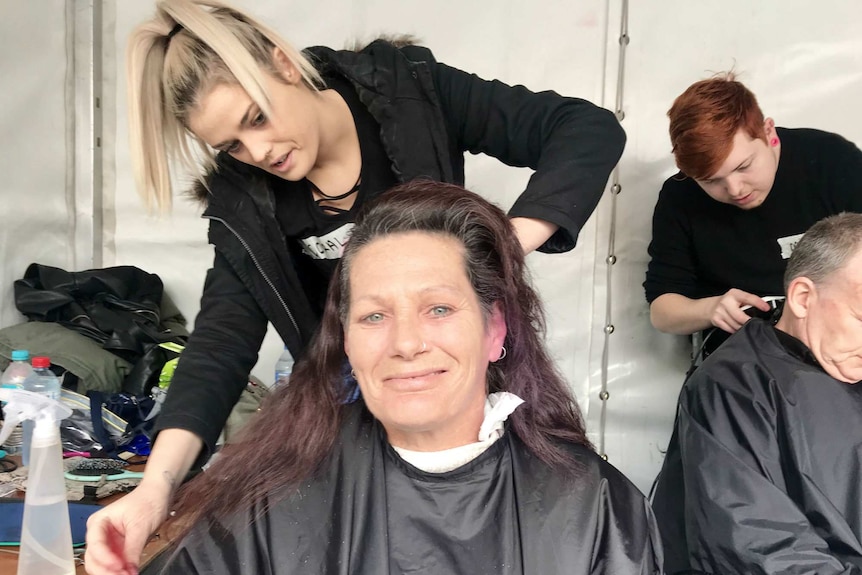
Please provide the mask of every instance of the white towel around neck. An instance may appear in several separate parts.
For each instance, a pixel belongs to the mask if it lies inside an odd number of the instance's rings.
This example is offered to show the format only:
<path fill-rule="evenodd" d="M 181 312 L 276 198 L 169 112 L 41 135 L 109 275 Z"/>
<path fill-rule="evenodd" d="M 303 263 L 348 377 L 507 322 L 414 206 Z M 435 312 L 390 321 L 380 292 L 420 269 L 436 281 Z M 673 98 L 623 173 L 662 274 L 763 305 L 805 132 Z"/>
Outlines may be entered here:
<path fill-rule="evenodd" d="M 487 396 L 484 408 L 484 420 L 480 427 L 477 442 L 441 451 L 431 452 L 419 452 L 393 446 L 400 457 L 412 465 L 426 472 L 435 473 L 442 473 L 456 469 L 478 457 L 503 435 L 505 422 L 510 414 L 519 406 L 524 403 L 523 399 L 509 392 L 496 392 Z"/>

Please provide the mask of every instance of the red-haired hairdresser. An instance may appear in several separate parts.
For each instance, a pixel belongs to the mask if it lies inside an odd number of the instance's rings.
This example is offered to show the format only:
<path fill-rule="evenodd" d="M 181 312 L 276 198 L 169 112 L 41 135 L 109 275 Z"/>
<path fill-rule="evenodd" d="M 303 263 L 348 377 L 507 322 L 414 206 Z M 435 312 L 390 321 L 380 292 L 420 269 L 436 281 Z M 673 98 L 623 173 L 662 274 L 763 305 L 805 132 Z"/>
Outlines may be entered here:
<path fill-rule="evenodd" d="M 782 280 L 788 258 L 801 235 L 819 219 L 845 211 L 862 212 L 862 153 L 854 144 L 835 134 L 812 129 L 777 128 L 772 118 L 765 118 L 753 93 L 735 79 L 731 72 L 692 84 L 675 101 L 669 112 L 670 136 L 679 173 L 665 181 L 654 211 L 652 240 L 648 250 L 651 257 L 644 285 L 654 327 L 664 332 L 688 334 L 714 326 L 733 334 L 750 318 L 743 309 L 749 306 L 768 312 L 770 306 L 762 297 L 783 294 Z"/>

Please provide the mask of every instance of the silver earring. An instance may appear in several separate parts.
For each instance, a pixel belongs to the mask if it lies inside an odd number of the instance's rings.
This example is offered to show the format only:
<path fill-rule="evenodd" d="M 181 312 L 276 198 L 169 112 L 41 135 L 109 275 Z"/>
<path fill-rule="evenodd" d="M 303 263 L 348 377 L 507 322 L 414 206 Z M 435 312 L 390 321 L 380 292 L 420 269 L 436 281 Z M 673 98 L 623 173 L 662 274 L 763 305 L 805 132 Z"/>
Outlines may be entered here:
<path fill-rule="evenodd" d="M 356 375 L 354 370 L 352 368 L 350 373 L 351 375 L 351 376 L 354 380 L 356 379 Z"/>
<path fill-rule="evenodd" d="M 501 348 L 501 355 L 499 356 L 497 361 L 499 361 L 503 359 L 507 356 L 507 351 L 504 345 Z"/>

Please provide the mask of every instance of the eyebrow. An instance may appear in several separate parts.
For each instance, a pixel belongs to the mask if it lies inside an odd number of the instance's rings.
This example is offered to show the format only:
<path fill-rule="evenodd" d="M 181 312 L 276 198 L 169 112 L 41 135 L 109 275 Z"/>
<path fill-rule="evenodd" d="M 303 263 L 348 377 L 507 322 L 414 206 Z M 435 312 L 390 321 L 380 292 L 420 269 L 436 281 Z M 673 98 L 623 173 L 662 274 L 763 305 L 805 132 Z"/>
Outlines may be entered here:
<path fill-rule="evenodd" d="M 746 163 L 752 161 L 754 154 L 752 154 L 740 162 L 730 173 L 732 173 L 738 170 Z M 705 182 L 713 182 L 727 178 L 723 176 L 719 178 L 715 177 L 709 177 L 701 179 L 700 181 Z"/>
<path fill-rule="evenodd" d="M 425 295 L 432 292 L 441 291 L 447 292 L 455 295 L 459 295 L 463 292 L 456 287 L 443 284 L 438 285 L 428 286 L 419 290 L 419 294 Z M 388 298 L 375 293 L 373 294 L 365 295 L 361 296 L 355 300 L 355 303 L 364 302 L 370 302 L 380 304 L 385 303 Z"/>
<path fill-rule="evenodd" d="M 243 116 L 240 121 L 239 126 L 241 128 L 247 124 L 255 104 L 251 103 Z M 217 144 L 213 146 L 214 149 L 218 149 L 220 150 L 229 144 L 230 144 L 235 140 L 231 139 L 233 140 L 224 141 Z"/>
<path fill-rule="evenodd" d="M 743 164 L 752 160 L 753 156 L 753 154 L 752 154 L 742 161 L 736 166 L 733 171 L 735 171 L 742 167 Z"/>

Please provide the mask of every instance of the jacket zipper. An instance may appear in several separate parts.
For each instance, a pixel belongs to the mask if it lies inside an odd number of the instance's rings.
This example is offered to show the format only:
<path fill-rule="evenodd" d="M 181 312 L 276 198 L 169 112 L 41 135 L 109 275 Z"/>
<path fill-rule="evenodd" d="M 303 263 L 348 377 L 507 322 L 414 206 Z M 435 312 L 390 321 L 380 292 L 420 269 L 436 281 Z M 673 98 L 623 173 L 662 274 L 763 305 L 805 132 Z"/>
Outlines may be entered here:
<path fill-rule="evenodd" d="M 220 222 L 230 231 L 231 231 L 240 242 L 251 258 L 258 271 L 272 290 L 285 311 L 298 335 L 301 336 L 300 331 L 293 315 L 289 308 L 269 277 L 262 268 L 247 242 L 244 239 L 234 228 L 221 218 L 209 215 L 204 215 L 203 218 Z"/>

